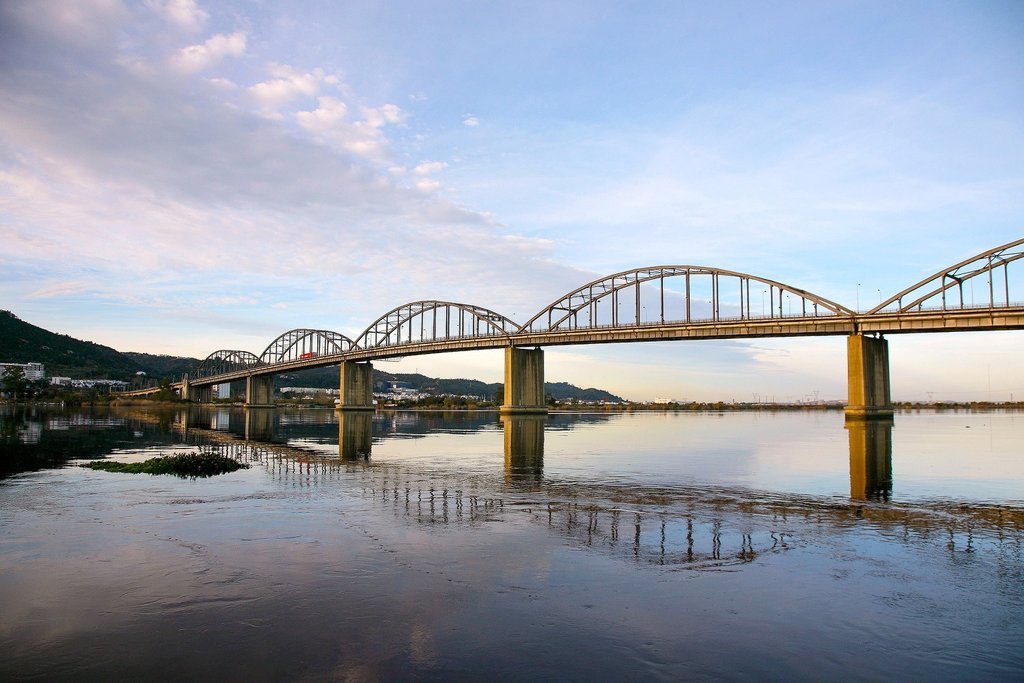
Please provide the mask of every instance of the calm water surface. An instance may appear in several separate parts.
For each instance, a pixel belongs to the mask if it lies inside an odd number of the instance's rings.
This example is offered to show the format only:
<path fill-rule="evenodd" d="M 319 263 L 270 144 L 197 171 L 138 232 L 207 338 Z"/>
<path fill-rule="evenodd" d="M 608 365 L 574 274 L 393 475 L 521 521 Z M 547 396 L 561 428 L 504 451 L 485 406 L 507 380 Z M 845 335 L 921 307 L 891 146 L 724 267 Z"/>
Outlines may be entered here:
<path fill-rule="evenodd" d="M 845 427 L 841 412 L 577 414 L 502 421 L 495 413 L 380 413 L 337 416 L 333 411 L 131 410 L 69 412 L 0 406 L 0 678 L 6 680 L 539 680 L 910 680 L 1024 680 L 1024 414 L 1008 412 L 926 412 L 898 414 L 893 424 Z M 205 480 L 97 472 L 77 466 L 89 459 L 135 460 L 199 449 L 224 453 L 250 464 L 250 469 Z"/>

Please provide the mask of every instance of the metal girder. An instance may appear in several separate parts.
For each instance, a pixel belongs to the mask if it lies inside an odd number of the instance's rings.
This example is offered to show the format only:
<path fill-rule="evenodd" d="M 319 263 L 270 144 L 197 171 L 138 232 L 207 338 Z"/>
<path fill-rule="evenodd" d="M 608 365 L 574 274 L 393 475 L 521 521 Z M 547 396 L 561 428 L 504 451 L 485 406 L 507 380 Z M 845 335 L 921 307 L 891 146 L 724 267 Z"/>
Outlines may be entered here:
<path fill-rule="evenodd" d="M 260 359 L 248 351 L 236 350 L 220 350 L 210 354 L 201 364 L 196 372 L 196 377 L 208 377 L 252 368 L 261 364 Z"/>
<path fill-rule="evenodd" d="M 304 329 L 295 329 L 284 333 L 272 342 L 260 355 L 259 361 L 264 364 L 272 364 L 313 358 L 325 355 L 337 355 L 345 352 L 353 348 L 354 344 L 351 339 L 342 334 L 326 330 Z"/>
<path fill-rule="evenodd" d="M 470 337 L 507 335 L 519 328 L 518 324 L 503 315 L 482 307 L 453 302 L 429 300 L 407 303 L 393 309 L 376 320 L 353 343 L 362 348 L 373 348 L 398 345 L 416 341 L 450 339 Z"/>
<path fill-rule="evenodd" d="M 923 309 L 927 301 L 940 297 L 939 305 L 930 307 L 938 309 L 975 307 L 974 301 L 967 305 L 964 299 L 963 285 L 974 278 L 988 274 L 984 289 L 983 300 L 987 300 L 983 307 L 1011 306 L 1008 264 L 1024 257 L 1024 237 L 987 251 L 942 270 L 896 294 L 869 311 L 869 314 L 882 312 L 894 304 L 893 312 L 906 312 Z M 1002 291 L 998 291 L 994 281 L 1000 267 L 1002 271 Z M 949 302 L 950 291 L 955 291 L 957 301 Z"/>
<path fill-rule="evenodd" d="M 681 322 L 794 317 L 816 317 L 824 315 L 853 315 L 853 311 L 839 304 L 807 291 L 780 282 L 743 273 L 710 267 L 686 265 L 644 267 L 609 275 L 590 282 L 556 300 L 539 312 L 519 329 L 518 333 Z M 626 317 L 621 316 L 621 292 L 632 289 L 633 297 L 626 302 Z M 664 281 L 674 279 L 683 283 L 682 291 L 666 289 Z M 761 313 L 756 314 L 752 305 L 752 294 L 761 294 Z M 652 307 L 650 315 L 646 315 L 647 303 Z M 586 320 L 580 321 L 580 314 L 585 314 Z M 677 299 L 677 305 L 673 306 L 671 299 Z M 666 292 L 670 300 L 666 306 Z M 794 304 L 798 313 L 793 313 Z"/>

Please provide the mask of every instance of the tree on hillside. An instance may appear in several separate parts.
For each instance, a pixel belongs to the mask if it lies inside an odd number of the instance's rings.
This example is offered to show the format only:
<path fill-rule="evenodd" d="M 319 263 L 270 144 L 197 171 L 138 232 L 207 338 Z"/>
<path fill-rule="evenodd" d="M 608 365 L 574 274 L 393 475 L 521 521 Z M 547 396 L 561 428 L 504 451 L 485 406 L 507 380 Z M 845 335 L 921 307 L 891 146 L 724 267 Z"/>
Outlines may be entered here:
<path fill-rule="evenodd" d="M 26 379 L 24 371 L 21 367 L 13 366 L 5 369 L 0 382 L 3 386 L 4 392 L 16 399 L 24 396 L 29 388 L 29 381 Z"/>

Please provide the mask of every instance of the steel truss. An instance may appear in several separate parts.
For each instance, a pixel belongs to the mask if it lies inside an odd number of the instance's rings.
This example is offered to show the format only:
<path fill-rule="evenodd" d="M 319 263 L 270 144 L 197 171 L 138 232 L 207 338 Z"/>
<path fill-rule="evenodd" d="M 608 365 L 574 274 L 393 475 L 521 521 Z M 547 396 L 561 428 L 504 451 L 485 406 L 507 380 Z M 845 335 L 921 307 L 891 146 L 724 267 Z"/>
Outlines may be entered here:
<path fill-rule="evenodd" d="M 355 344 L 361 348 L 377 348 L 415 342 L 434 341 L 472 337 L 508 335 L 516 331 L 520 325 L 503 315 L 482 307 L 452 302 L 429 300 L 408 303 L 391 310 L 373 323 L 356 339 Z"/>
<path fill-rule="evenodd" d="M 1011 305 L 1009 264 L 1024 257 L 1024 239 L 1020 239 L 982 253 L 942 270 L 893 296 L 867 313 L 897 312 L 902 313 L 923 310 L 926 306 L 942 310 L 980 307 L 993 308 Z M 974 298 L 973 279 L 987 275 L 982 294 L 982 303 L 976 305 Z M 969 304 L 965 299 L 964 285 L 971 281 Z M 997 282 L 1001 274 L 1002 282 Z"/>
<path fill-rule="evenodd" d="M 352 349 L 354 345 L 351 339 L 342 334 L 327 330 L 305 329 L 295 329 L 282 334 L 269 345 L 262 353 L 259 358 L 259 362 L 263 364 L 273 364 L 299 360 L 309 359 L 321 356 L 341 354 Z"/>
<path fill-rule="evenodd" d="M 699 266 L 678 265 L 648 267 L 613 274 L 590 282 L 554 301 L 523 325 L 517 332 L 540 332 L 637 325 L 672 324 L 711 321 L 795 317 L 816 317 L 826 315 L 852 315 L 853 311 L 839 304 L 804 290 L 772 280 L 733 271 Z"/>
<path fill-rule="evenodd" d="M 214 376 L 253 368 L 261 364 L 260 359 L 250 352 L 241 350 L 220 350 L 210 354 L 201 364 L 193 377 L 203 377 Z"/>

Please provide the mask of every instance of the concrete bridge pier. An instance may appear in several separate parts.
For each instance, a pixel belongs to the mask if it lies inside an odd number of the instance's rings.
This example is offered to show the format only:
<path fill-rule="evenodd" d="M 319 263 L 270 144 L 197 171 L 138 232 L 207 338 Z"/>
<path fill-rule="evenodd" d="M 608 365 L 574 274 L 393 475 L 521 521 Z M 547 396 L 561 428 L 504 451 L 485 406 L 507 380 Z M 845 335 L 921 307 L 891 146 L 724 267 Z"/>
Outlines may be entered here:
<path fill-rule="evenodd" d="M 184 401 L 190 401 L 192 397 L 191 394 L 191 384 L 189 379 L 187 375 L 183 377 L 180 385 L 179 394 L 180 399 Z"/>
<path fill-rule="evenodd" d="M 273 396 L 273 375 L 265 375 L 263 376 L 250 376 L 246 378 L 246 398 L 245 405 L 248 407 L 274 407 Z"/>
<path fill-rule="evenodd" d="M 522 414 L 536 414 L 547 413 L 544 391 L 544 374 L 543 349 L 528 349 L 508 346 L 505 350 L 505 362 L 504 403 L 499 410 L 503 413 Z"/>
<path fill-rule="evenodd" d="M 343 361 L 340 365 L 339 389 L 340 398 L 337 410 L 374 410 L 372 391 L 373 382 L 372 377 L 372 362 Z"/>
<path fill-rule="evenodd" d="M 845 412 L 846 420 L 879 419 L 891 419 L 895 412 L 890 395 L 888 344 L 883 337 L 868 337 L 861 334 L 848 336 L 848 402 Z"/>
<path fill-rule="evenodd" d="M 191 400 L 196 403 L 212 403 L 212 386 L 203 386 L 199 387 L 191 387 L 190 391 L 191 395 Z"/>

